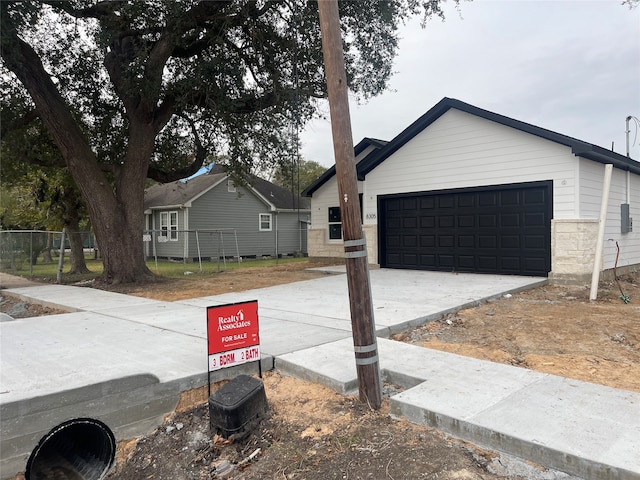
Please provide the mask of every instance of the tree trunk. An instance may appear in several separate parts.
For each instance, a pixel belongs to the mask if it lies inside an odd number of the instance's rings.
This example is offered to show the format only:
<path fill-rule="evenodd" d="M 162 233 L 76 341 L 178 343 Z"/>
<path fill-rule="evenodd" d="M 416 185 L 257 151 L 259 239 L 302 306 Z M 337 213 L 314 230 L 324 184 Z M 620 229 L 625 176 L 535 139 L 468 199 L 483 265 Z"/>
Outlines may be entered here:
<path fill-rule="evenodd" d="M 83 274 L 90 273 L 90 270 L 87 268 L 84 256 L 83 241 L 81 233 L 79 231 L 79 227 L 76 221 L 75 225 L 69 224 L 66 225 L 71 253 L 70 252 L 71 270 L 67 273 L 74 274 Z"/>
<path fill-rule="evenodd" d="M 53 259 L 52 261 L 51 251 L 53 247 L 53 234 L 51 233 L 47 233 L 47 242 L 45 247 L 42 252 L 43 256 L 43 263 L 48 264 L 48 263 L 52 263 Z"/>
<path fill-rule="evenodd" d="M 35 104 L 40 117 L 55 141 L 86 203 L 104 263 L 104 280 L 113 283 L 127 283 L 144 281 L 154 277 L 145 262 L 142 238 L 143 221 L 144 182 L 153 150 L 156 132 L 151 125 L 148 116 L 133 120 L 125 159 L 122 165 L 115 167 L 113 185 L 102 170 L 86 136 L 76 121 L 70 109 L 52 81 L 35 51 L 18 37 L 8 15 L 2 15 L 2 48 L 0 52 L 6 65 L 18 78 L 27 90 Z"/>
<path fill-rule="evenodd" d="M 70 244 L 71 254 L 70 253 L 71 267 L 69 273 L 74 274 L 85 274 L 90 272 L 86 265 L 84 254 L 83 238 L 80 232 L 80 218 L 79 207 L 80 203 L 78 200 L 79 192 L 74 188 L 67 188 L 61 192 L 61 198 L 64 214 L 64 222 Z"/>

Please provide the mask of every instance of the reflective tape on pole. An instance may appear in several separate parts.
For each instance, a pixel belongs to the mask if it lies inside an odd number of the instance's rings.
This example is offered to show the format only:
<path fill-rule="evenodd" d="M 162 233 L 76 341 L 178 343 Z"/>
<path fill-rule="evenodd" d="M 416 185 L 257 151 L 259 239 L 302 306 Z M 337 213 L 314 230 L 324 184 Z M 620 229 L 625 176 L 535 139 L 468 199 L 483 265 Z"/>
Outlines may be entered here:
<path fill-rule="evenodd" d="M 369 365 L 379 362 L 379 357 L 377 351 L 377 342 L 372 344 L 363 346 L 354 346 L 356 365 Z M 370 354 L 373 353 L 373 356 L 358 356 L 365 354 Z"/>
<path fill-rule="evenodd" d="M 362 239 L 348 240 L 344 241 L 345 258 L 359 258 L 367 256 L 366 243 L 366 238 L 360 238 Z"/>

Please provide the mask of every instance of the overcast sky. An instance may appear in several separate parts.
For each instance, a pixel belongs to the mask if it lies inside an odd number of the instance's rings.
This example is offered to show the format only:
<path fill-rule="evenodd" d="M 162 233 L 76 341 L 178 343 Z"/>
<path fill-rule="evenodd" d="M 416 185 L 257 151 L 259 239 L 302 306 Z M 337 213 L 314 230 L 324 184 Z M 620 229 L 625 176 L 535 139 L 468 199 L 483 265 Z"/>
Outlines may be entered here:
<path fill-rule="evenodd" d="M 631 10 L 616 0 L 593 1 L 575 0 L 555 1 L 476 0 L 461 3 L 459 13 L 447 2 L 445 23 L 432 18 L 422 30 L 417 19 L 401 29 L 399 50 L 389 91 L 364 105 L 350 104 L 354 145 L 366 136 L 389 141 L 444 97 L 451 97 L 494 112 L 610 149 L 613 141 L 615 152 L 625 154 L 625 118 L 630 115 L 640 118 L 640 7 Z M 329 120 L 316 120 L 301 133 L 303 159 L 316 161 L 327 167 L 334 164 L 332 141 Z M 631 157 L 640 161 L 640 127 L 631 121 L 631 144 L 637 131 L 636 145 L 631 147 Z"/>

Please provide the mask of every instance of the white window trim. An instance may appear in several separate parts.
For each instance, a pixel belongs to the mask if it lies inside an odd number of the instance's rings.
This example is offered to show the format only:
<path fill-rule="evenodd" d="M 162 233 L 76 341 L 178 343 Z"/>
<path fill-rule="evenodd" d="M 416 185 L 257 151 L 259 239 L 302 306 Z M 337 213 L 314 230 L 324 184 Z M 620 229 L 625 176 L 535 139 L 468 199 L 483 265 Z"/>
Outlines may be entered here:
<path fill-rule="evenodd" d="M 273 218 L 271 213 L 260 213 L 259 216 L 259 231 L 272 231 L 272 229 L 273 221 L 272 223 Z M 263 228 L 263 217 L 267 217 L 268 219 L 269 227 L 267 228 Z"/>
<path fill-rule="evenodd" d="M 160 235 L 168 237 L 169 241 L 178 241 L 178 211 L 168 211 L 166 212 L 160 212 Z M 173 218 L 175 218 L 175 223 L 171 223 Z"/>
<path fill-rule="evenodd" d="M 232 179 L 228 179 L 227 182 L 227 189 L 229 193 L 235 193 L 237 192 L 237 188 L 233 180 Z"/>

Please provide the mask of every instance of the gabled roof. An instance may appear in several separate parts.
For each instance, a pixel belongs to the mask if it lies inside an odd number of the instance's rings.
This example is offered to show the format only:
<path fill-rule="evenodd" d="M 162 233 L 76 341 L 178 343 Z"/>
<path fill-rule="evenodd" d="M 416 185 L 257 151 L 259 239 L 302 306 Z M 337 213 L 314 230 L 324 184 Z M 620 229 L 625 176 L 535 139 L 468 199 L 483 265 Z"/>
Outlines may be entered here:
<path fill-rule="evenodd" d="M 617 168 L 640 174 L 640 163 L 630 158 L 598 146 L 564 135 L 498 114 L 471 105 L 455 99 L 445 97 L 433 107 L 383 147 L 372 152 L 356 165 L 358 180 L 364 180 L 367 174 L 448 111 L 452 108 L 543 138 L 570 147 L 574 155 L 605 164 L 610 162 Z M 302 193 L 309 196 L 335 174 L 335 165 Z"/>
<path fill-rule="evenodd" d="M 164 184 L 156 184 L 150 187 L 145 191 L 144 206 L 145 210 L 151 208 L 179 207 L 190 206 L 190 203 L 202 194 L 226 179 L 227 175 L 223 173 L 210 174 L 210 173 L 197 176 L 186 181 L 181 180 Z"/>
<path fill-rule="evenodd" d="M 208 173 L 197 176 L 185 181 L 177 181 L 165 184 L 156 184 L 147 189 L 145 193 L 144 209 L 189 207 L 193 201 L 217 185 L 225 181 L 230 177 L 224 172 L 222 166 L 216 165 Z M 287 190 L 263 179 L 253 176 L 248 183 L 248 187 L 264 202 L 277 210 L 296 210 L 298 207 L 303 210 L 310 210 L 310 199 L 297 197 Z"/>
<path fill-rule="evenodd" d="M 358 143 L 354 148 L 354 153 L 356 158 L 369 147 L 373 147 L 375 149 L 366 156 L 358 161 L 359 163 L 372 154 L 385 147 L 388 143 L 387 141 L 366 137 Z M 313 183 L 302 192 L 301 195 L 306 197 L 310 197 L 314 191 L 322 185 L 335 174 L 335 165 L 327 170 Z"/>

